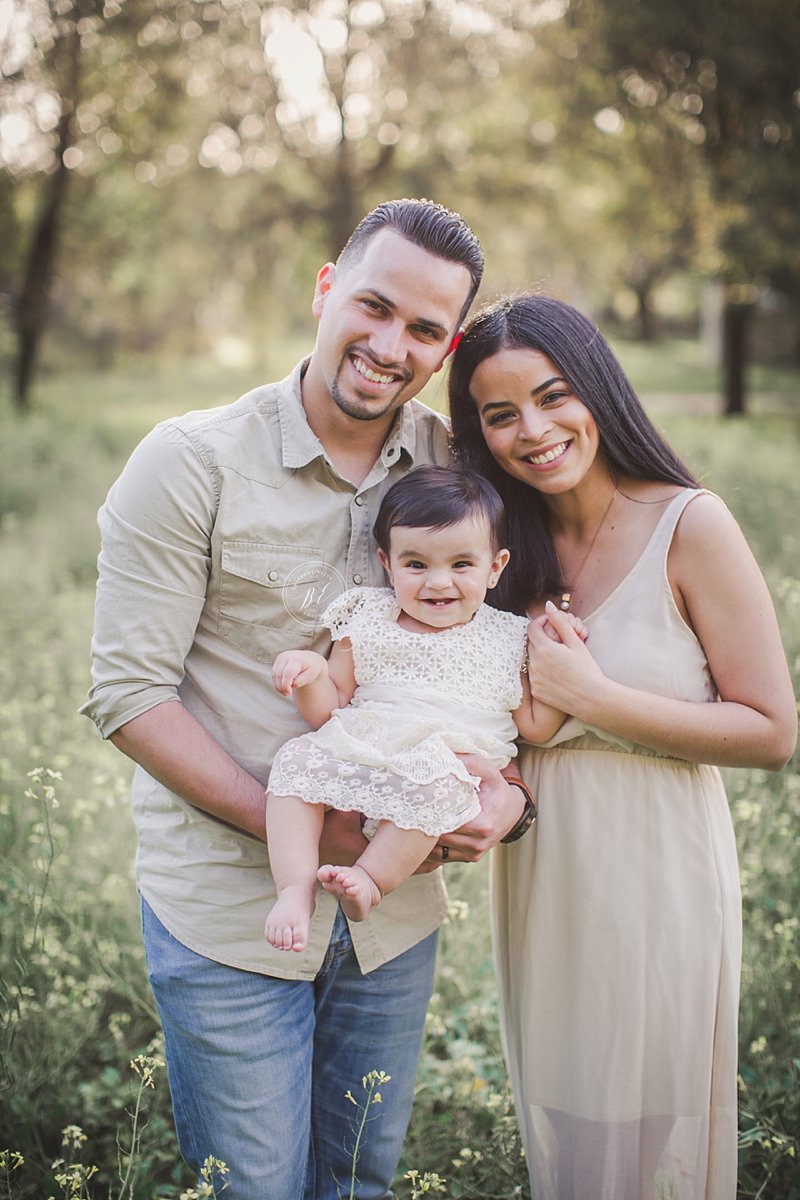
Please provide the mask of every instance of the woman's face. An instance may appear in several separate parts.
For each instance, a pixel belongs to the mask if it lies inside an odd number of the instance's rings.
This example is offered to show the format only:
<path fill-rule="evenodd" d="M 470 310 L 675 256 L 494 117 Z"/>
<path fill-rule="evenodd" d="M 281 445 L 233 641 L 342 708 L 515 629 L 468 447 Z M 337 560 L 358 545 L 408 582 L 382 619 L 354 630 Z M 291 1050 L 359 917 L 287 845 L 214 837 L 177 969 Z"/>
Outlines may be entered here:
<path fill-rule="evenodd" d="M 478 408 L 483 436 L 492 455 L 503 471 L 544 493 L 559 494 L 578 486 L 594 470 L 606 470 L 598 458 L 599 436 L 595 420 L 550 359 L 540 352 L 532 349 L 504 349 L 480 363 L 472 376 L 470 389 Z"/>

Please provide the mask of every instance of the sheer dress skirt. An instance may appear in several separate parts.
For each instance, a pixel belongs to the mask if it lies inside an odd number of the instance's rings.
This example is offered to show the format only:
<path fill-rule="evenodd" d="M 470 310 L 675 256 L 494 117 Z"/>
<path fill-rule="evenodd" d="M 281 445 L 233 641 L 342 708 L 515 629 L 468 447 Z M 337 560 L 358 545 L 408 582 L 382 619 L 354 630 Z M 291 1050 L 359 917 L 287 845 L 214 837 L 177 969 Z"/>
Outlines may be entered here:
<path fill-rule="evenodd" d="M 734 1200 L 736 1194 L 737 1032 L 741 907 L 734 833 L 721 778 L 716 768 L 607 747 L 590 748 L 523 749 L 519 765 L 538 799 L 540 817 L 531 835 L 494 852 L 493 912 L 503 1037 L 535 1200 Z"/>

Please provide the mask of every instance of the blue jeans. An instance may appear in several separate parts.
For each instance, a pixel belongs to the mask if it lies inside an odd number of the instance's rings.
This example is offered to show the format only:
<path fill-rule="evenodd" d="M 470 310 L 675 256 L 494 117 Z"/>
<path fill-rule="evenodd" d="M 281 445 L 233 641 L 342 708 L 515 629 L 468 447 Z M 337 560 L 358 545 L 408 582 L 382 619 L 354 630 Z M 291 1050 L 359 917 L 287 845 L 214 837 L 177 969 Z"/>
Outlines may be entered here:
<path fill-rule="evenodd" d="M 171 936 L 143 900 L 142 923 L 150 979 L 164 1030 L 169 1080 L 180 1150 L 187 1163 L 198 1173 L 208 1154 L 227 1163 L 230 1172 L 224 1200 L 336 1200 L 349 1192 L 357 1110 L 344 1096 L 349 1089 L 358 1102 L 363 1098 L 362 1077 L 374 1069 L 386 1071 L 392 1080 L 380 1089 L 383 1102 L 372 1107 L 357 1165 L 358 1200 L 392 1200 L 391 1183 L 407 1128 L 427 1006 L 433 984 L 437 933 L 366 976 L 360 972 L 343 915 L 338 912 L 325 960 L 315 981 L 284 980 L 224 966 L 191 951 Z"/>

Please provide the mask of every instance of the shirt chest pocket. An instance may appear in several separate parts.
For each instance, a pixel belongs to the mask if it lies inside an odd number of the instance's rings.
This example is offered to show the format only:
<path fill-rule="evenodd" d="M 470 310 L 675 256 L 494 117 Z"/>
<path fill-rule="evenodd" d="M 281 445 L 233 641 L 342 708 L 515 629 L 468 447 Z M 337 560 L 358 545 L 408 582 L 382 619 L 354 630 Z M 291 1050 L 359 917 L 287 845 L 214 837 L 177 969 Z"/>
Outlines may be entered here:
<path fill-rule="evenodd" d="M 222 542 L 220 565 L 218 632 L 223 639 L 257 661 L 271 663 L 280 651 L 295 648 L 310 649 L 318 628 L 319 605 L 316 597 L 331 569 L 322 561 L 320 549 L 310 547 L 292 547 L 252 542 Z"/>

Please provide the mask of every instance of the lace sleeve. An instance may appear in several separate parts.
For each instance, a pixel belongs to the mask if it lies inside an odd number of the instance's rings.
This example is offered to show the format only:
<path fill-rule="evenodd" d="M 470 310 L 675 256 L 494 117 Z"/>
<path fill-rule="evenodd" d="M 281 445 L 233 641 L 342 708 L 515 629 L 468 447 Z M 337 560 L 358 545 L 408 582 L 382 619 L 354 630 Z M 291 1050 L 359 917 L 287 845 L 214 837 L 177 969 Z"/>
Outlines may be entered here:
<path fill-rule="evenodd" d="M 346 591 L 332 601 L 322 615 L 321 623 L 329 628 L 334 641 L 339 640 L 349 635 L 350 622 L 363 606 L 365 601 L 364 588 L 359 588 Z"/>

